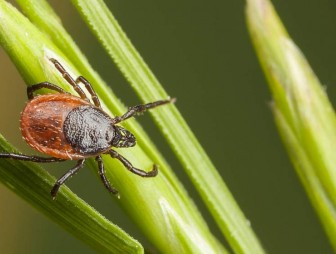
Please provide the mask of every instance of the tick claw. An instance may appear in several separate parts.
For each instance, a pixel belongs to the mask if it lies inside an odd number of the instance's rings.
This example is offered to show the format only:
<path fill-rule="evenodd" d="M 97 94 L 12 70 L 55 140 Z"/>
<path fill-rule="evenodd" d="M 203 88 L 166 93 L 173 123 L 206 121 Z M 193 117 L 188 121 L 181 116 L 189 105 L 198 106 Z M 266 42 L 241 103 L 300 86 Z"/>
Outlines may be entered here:
<path fill-rule="evenodd" d="M 148 177 L 154 177 L 158 175 L 158 168 L 156 164 L 155 165 L 154 163 L 153 168 L 152 170 L 148 172 Z"/>

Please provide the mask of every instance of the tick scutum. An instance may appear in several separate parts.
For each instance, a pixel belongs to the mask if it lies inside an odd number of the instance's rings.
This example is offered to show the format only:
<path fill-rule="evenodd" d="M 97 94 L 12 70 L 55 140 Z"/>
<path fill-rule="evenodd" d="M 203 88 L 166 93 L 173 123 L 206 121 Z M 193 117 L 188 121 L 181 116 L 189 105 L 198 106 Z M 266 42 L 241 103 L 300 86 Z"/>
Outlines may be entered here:
<path fill-rule="evenodd" d="M 67 140 L 75 150 L 84 155 L 89 155 L 98 154 L 103 152 L 107 150 L 111 147 L 112 139 L 114 138 L 115 132 L 112 122 L 111 118 L 99 108 L 89 105 L 85 105 L 72 109 L 74 110 L 70 111 L 65 119 L 63 127 L 64 134 Z"/>

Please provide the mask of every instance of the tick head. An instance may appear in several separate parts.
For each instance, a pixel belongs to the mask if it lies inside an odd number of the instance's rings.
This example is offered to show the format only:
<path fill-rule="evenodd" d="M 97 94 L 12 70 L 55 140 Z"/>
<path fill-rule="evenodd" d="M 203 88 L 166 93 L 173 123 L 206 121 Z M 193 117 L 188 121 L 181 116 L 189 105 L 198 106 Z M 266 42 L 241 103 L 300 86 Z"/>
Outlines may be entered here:
<path fill-rule="evenodd" d="M 117 147 L 132 147 L 136 145 L 136 139 L 132 133 L 124 128 L 120 126 L 114 126 L 115 130 L 115 132 L 114 136 L 112 140 L 112 146 Z"/>

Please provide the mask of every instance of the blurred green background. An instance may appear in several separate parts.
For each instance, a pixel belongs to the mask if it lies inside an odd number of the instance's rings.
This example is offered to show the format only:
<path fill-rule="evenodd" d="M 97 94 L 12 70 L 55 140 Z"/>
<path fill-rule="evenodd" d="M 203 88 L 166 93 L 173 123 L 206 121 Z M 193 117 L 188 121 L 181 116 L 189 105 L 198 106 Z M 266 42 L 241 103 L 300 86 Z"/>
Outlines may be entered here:
<path fill-rule="evenodd" d="M 244 1 L 197 0 L 189 1 L 157 1 L 153 0 L 135 1 L 125 1 L 107 0 L 108 4 L 121 25 L 170 95 L 178 98 L 177 105 L 226 182 L 268 253 L 332 253 L 330 246 L 282 146 L 268 105 L 272 99 L 252 47 L 245 24 L 244 11 Z M 273 0 L 275 7 L 292 37 L 304 53 L 327 90 L 329 96 L 335 104 L 336 92 L 336 1 L 293 0 L 289 1 Z M 56 225 L 5 188 L 0 185 L 0 253 L 94 253 L 91 249 Z M 127 105 L 139 104 L 139 100 L 76 13 L 69 1 L 55 1 L 50 1 L 63 20 L 65 26 L 85 53 L 93 65 Z M 1 83 L 0 88 L 0 132 L 24 152 L 33 153 L 22 140 L 19 129 L 19 115 L 26 101 L 25 86 L 17 71 L 4 52 L 0 50 Z M 69 186 L 85 200 L 96 208 L 104 215 L 150 248 L 149 244 L 118 207 L 111 207 L 108 193 L 92 173 L 84 170 L 69 182 Z M 139 119 L 196 201 L 213 232 L 223 241 L 222 237 L 169 148 L 147 114 Z M 71 165 L 65 162 L 63 171 L 54 171 L 51 164 L 48 168 L 53 175 L 60 176 Z"/>

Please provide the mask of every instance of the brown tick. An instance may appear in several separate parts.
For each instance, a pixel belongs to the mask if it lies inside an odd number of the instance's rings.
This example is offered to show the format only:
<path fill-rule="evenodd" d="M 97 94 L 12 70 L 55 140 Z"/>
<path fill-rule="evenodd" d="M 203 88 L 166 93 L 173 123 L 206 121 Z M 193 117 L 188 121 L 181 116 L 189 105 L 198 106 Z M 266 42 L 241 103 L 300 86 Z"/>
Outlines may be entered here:
<path fill-rule="evenodd" d="M 36 150 L 53 157 L 32 156 L 10 153 L 0 153 L 0 158 L 6 158 L 43 163 L 56 162 L 68 160 L 77 160 L 77 164 L 58 179 L 51 191 L 52 198 L 55 198 L 60 187 L 83 167 L 84 163 L 87 158 L 94 157 L 98 164 L 99 172 L 101 179 L 108 191 L 114 194 L 119 192 L 111 186 L 105 174 L 104 166 L 101 155 L 107 154 L 114 158 L 118 159 L 127 169 L 133 173 L 143 177 L 153 177 L 157 175 L 158 171 L 155 164 L 152 170 L 148 172 L 142 170 L 134 167 L 129 161 L 111 148 L 133 147 L 136 143 L 136 139 L 132 133 L 117 124 L 149 109 L 175 101 L 175 99 L 163 100 L 141 105 L 130 107 L 124 115 L 112 118 L 102 110 L 100 102 L 94 90 L 91 85 L 85 78 L 81 76 L 74 80 L 70 75 L 56 59 L 50 59 L 62 76 L 74 89 L 80 97 L 72 95 L 56 85 L 48 82 L 43 82 L 27 87 L 27 94 L 29 100 L 21 114 L 21 130 L 23 137 L 30 146 Z M 55 94 L 34 95 L 34 91 L 45 88 L 59 92 Z M 91 96 L 92 104 L 78 83 L 83 84 L 88 92 Z"/>

